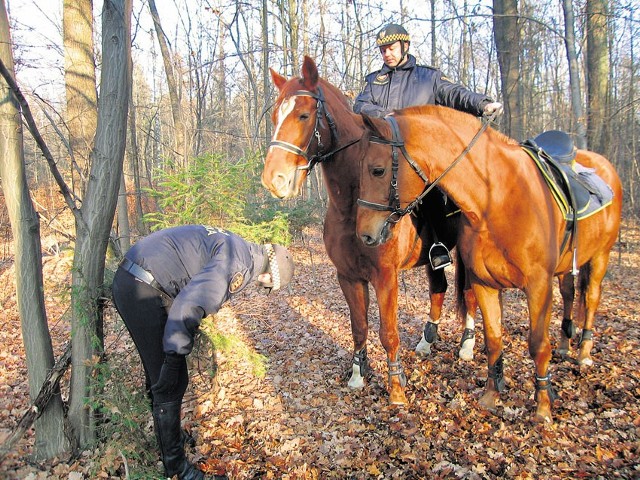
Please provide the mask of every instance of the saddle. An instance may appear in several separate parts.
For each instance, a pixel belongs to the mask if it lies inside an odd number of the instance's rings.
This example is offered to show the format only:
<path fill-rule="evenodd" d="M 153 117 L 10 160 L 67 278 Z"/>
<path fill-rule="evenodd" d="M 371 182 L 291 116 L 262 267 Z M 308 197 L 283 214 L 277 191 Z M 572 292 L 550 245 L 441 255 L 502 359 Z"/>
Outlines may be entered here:
<path fill-rule="evenodd" d="M 563 213 L 566 223 L 565 233 L 560 252 L 564 250 L 570 238 L 572 239 L 573 261 L 572 274 L 576 276 L 578 272 L 577 259 L 577 238 L 578 220 L 589 216 L 610 204 L 613 197 L 613 190 L 596 174 L 594 169 L 584 167 L 575 161 L 577 149 L 569 135 L 562 131 L 552 130 L 543 133 L 532 139 L 527 140 L 520 145 L 534 161 L 546 181 L 555 200 Z"/>
<path fill-rule="evenodd" d="M 612 201 L 613 193 L 606 183 L 596 174 L 594 169 L 586 168 L 575 161 L 577 149 L 567 133 L 557 130 L 550 130 L 522 143 L 522 147 L 532 158 L 548 184 L 555 199 L 568 222 L 582 219 L 607 206 Z"/>

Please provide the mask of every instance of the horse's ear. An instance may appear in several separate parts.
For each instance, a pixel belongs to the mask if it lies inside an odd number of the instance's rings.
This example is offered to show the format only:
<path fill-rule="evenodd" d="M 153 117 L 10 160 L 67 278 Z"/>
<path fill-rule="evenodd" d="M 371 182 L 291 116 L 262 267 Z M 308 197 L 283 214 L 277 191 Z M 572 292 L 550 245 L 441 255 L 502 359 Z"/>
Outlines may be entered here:
<path fill-rule="evenodd" d="M 302 68 L 302 83 L 304 88 L 311 91 L 315 90 L 318 80 L 319 76 L 317 68 L 315 62 L 309 56 L 305 55 Z"/>
<path fill-rule="evenodd" d="M 386 138 L 384 132 L 383 133 L 384 128 L 383 127 L 387 125 L 387 122 L 382 120 L 377 117 L 372 117 L 365 114 L 361 114 L 365 125 L 371 132 L 372 135 L 381 138 Z"/>
<path fill-rule="evenodd" d="M 269 68 L 273 82 L 277 88 L 281 91 L 283 86 L 286 82 L 287 81 L 285 77 L 276 72 L 271 68 Z"/>

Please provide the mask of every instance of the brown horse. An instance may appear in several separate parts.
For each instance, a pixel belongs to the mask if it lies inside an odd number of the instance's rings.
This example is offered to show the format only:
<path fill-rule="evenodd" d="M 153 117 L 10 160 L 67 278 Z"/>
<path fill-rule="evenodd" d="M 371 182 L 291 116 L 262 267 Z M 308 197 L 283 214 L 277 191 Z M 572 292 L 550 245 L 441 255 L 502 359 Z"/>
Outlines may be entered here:
<path fill-rule="evenodd" d="M 362 117 L 353 113 L 346 97 L 334 86 L 319 77 L 316 65 L 311 58 L 305 57 L 300 78 L 287 79 L 271 70 L 272 79 L 280 93 L 274 107 L 272 118 L 275 129 L 262 174 L 262 184 L 277 198 L 295 197 L 313 165 L 320 162 L 329 198 L 323 235 L 327 252 L 337 271 L 338 281 L 349 307 L 354 349 L 352 372 L 348 385 L 353 388 L 362 388 L 368 368 L 366 345 L 368 333 L 369 282 L 375 290 L 380 312 L 380 340 L 386 351 L 389 370 L 389 395 L 391 404 L 406 404 L 404 389 L 406 381 L 399 358 L 398 305 L 398 274 L 400 270 L 429 264 L 427 248 L 432 244 L 431 230 L 425 227 L 425 212 L 421 211 L 415 216 L 403 218 L 396 227 L 397 234 L 395 240 L 375 249 L 364 247 L 357 237 L 355 229 L 356 201 L 358 197 L 359 173 L 358 160 L 371 145 L 361 140 L 365 129 Z M 422 339 L 416 348 L 416 352 L 426 354 L 435 340 L 447 283 L 443 270 L 434 271 L 426 265 L 430 295 L 430 318 L 425 327 Z M 478 307 L 469 288 L 464 296 L 467 302 L 461 309 L 466 325 L 459 354 L 462 359 L 472 359 L 475 340 L 473 315 Z M 457 235 L 458 215 L 450 218 L 438 233 L 442 242 L 452 249 Z M 387 155 L 392 154 L 389 146 L 375 146 Z"/>
<path fill-rule="evenodd" d="M 426 184 L 418 172 L 429 182 L 439 181 L 438 185 L 463 211 L 457 247 L 466 267 L 482 313 L 488 361 L 488 381 L 480 403 L 485 408 L 494 409 L 496 400 L 504 384 L 503 374 L 501 322 L 502 317 L 501 290 L 508 288 L 519 288 L 526 294 L 530 319 L 529 352 L 535 363 L 537 408 L 535 420 L 552 422 L 551 408 L 554 396 L 548 369 L 552 352 L 548 333 L 551 313 L 553 276 L 560 276 L 563 298 L 573 301 L 572 264 L 580 267 L 578 282 L 581 304 L 578 313 L 583 321 L 583 335 L 579 357 L 582 363 L 590 363 L 591 332 L 611 249 L 616 240 L 621 218 L 622 188 L 614 167 L 603 157 L 590 151 L 579 150 L 575 160 L 583 166 L 594 168 L 598 176 L 611 187 L 613 198 L 611 203 L 578 223 L 576 258 L 566 245 L 565 216 L 551 195 L 550 190 L 533 161 L 518 143 L 489 128 L 476 138 L 481 129 L 477 118 L 446 108 L 432 106 L 411 108 L 394 113 L 404 144 L 405 158 L 418 166 L 416 171 L 401 155 L 397 173 L 397 193 L 402 207 L 408 205 L 425 190 Z M 365 154 L 361 162 L 360 198 L 357 219 L 357 233 L 364 243 L 378 248 L 397 236 L 395 227 L 387 221 L 390 213 L 370 208 L 370 204 L 386 204 L 389 198 L 392 163 L 388 155 Z M 365 119 L 371 135 L 384 139 L 392 138 L 390 123 L 380 119 Z M 476 141 L 464 157 L 460 155 L 475 137 Z M 572 307 L 565 304 L 565 317 Z M 461 160 L 449 169 L 456 158 Z"/>

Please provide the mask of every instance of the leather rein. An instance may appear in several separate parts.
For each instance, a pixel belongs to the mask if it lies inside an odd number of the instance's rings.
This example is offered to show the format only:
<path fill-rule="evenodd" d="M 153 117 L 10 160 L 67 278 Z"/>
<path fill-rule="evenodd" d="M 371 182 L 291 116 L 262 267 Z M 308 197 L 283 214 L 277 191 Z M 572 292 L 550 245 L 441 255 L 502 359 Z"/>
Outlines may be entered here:
<path fill-rule="evenodd" d="M 306 147 L 302 149 L 291 143 L 275 139 L 270 142 L 269 147 L 276 147 L 302 157 L 307 160 L 307 164 L 303 166 L 297 167 L 297 170 L 303 170 L 309 173 L 312 171 L 315 165 L 324 161 L 341 151 L 360 141 L 362 137 L 353 140 L 326 153 L 322 153 L 324 147 L 319 128 L 324 127 L 323 118 L 325 118 L 329 127 L 331 138 L 331 144 L 338 144 L 338 135 L 336 125 L 332 116 L 326 107 L 326 101 L 321 87 L 318 87 L 317 93 L 306 90 L 299 90 L 294 92 L 292 96 L 307 96 L 316 99 L 316 119 L 314 129 L 308 140 Z M 317 141 L 317 153 L 310 156 L 308 152 L 314 137 Z"/>
<path fill-rule="evenodd" d="M 486 117 L 482 116 L 482 123 L 481 127 L 469 143 L 461 153 L 434 181 L 430 182 L 425 173 L 411 157 L 406 149 L 405 144 L 402 138 L 397 121 L 392 115 L 384 118 L 390 124 L 392 131 L 392 140 L 374 136 L 370 137 L 369 141 L 373 143 L 386 144 L 392 146 L 392 179 L 391 177 L 388 205 L 371 202 L 358 198 L 357 205 L 377 211 L 387 211 L 391 212 L 385 221 L 382 229 L 386 228 L 386 224 L 397 223 L 405 215 L 414 211 L 428 194 L 457 163 L 465 157 L 496 116 L 495 113 Z M 423 192 L 419 195 L 404 208 L 401 207 L 397 180 L 399 165 L 398 156 L 399 149 L 408 163 L 425 184 Z"/>

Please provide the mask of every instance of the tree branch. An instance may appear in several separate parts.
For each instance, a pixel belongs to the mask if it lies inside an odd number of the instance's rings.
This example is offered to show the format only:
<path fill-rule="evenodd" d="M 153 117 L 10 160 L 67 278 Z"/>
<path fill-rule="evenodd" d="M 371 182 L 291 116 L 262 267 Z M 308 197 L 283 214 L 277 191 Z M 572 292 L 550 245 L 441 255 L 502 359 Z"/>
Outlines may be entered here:
<path fill-rule="evenodd" d="M 16 97 L 21 107 L 21 111 L 30 132 L 44 156 L 67 204 L 77 221 L 81 221 L 80 211 L 74 202 L 72 194 L 61 175 L 54 159 L 44 140 L 39 132 L 27 101 L 13 77 L 2 61 L 0 59 L 0 73 Z"/>

